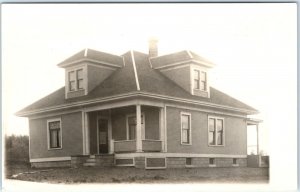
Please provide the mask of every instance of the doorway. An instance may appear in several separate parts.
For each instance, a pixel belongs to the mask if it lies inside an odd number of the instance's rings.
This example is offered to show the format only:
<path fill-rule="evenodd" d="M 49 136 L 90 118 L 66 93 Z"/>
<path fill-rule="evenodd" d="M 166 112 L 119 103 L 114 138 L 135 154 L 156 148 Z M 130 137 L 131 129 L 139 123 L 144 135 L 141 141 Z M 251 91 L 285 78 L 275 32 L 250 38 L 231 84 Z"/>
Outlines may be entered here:
<path fill-rule="evenodd" d="M 108 147 L 109 149 L 108 142 L 108 119 L 104 118 L 99 118 L 98 121 L 98 153 L 101 154 L 107 154 L 108 152 Z"/>

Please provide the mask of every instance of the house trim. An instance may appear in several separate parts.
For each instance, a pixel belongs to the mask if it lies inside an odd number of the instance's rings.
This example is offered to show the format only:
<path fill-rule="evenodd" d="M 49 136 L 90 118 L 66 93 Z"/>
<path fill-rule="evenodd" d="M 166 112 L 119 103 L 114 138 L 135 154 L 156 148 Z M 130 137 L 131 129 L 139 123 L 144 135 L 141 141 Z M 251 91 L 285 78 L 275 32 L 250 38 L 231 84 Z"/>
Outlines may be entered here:
<path fill-rule="evenodd" d="M 71 160 L 71 157 L 69 156 L 65 156 L 67 157 L 56 157 L 42 158 L 38 158 L 30 159 L 30 163 L 39 162 L 43 162 L 58 161 L 67 161 Z"/>
<path fill-rule="evenodd" d="M 82 106 L 90 104 L 94 104 L 104 102 L 113 101 L 119 99 L 129 98 L 132 97 L 141 96 L 158 99 L 164 99 L 168 101 L 181 102 L 183 102 L 187 104 L 192 104 L 204 106 L 211 107 L 239 112 L 244 113 L 254 114 L 258 112 L 259 111 L 253 110 L 249 110 L 241 108 L 237 108 L 224 105 L 214 104 L 208 102 L 192 100 L 190 99 L 186 99 L 175 97 L 161 95 L 157 94 L 153 94 L 146 92 L 135 92 L 137 91 L 129 93 L 117 95 L 108 97 L 104 97 L 99 99 L 95 99 L 84 101 L 80 101 L 68 104 L 64 104 L 51 107 L 44 108 L 36 110 L 27 111 L 27 112 L 16 113 L 16 115 L 21 116 L 28 116 L 44 112 L 46 112 L 63 109 L 68 109 L 71 107 L 75 107 Z"/>
<path fill-rule="evenodd" d="M 179 65 L 191 63 L 192 65 L 192 63 L 200 65 L 209 67 L 213 67 L 215 65 L 211 64 L 207 63 L 207 62 L 195 60 L 196 59 L 189 59 L 187 60 L 178 62 L 172 63 L 167 64 L 162 66 L 154 67 L 154 69 L 160 69 L 158 70 L 165 69 L 171 67 L 177 66 Z"/>
<path fill-rule="evenodd" d="M 132 62 L 134 71 L 135 79 L 138 92 L 139 90 L 140 92 L 140 86 L 138 76 L 135 62 L 134 55 L 133 51 L 131 49 L 131 54 Z"/>
<path fill-rule="evenodd" d="M 247 155 L 240 155 L 222 154 L 204 154 L 186 153 L 149 153 L 145 152 L 143 153 L 119 153 L 115 154 L 115 157 L 118 158 L 126 158 L 143 157 L 147 156 L 152 157 L 181 157 L 185 158 L 194 157 L 199 157 L 218 158 L 247 158 Z"/>
<path fill-rule="evenodd" d="M 49 152 L 51 150 L 61 150 L 63 147 L 62 137 L 63 138 L 62 134 L 63 136 L 62 131 L 63 133 L 62 128 L 62 123 L 61 118 L 55 118 L 51 119 L 48 119 L 47 122 L 47 144 Z M 60 143 L 61 146 L 57 148 L 51 148 L 50 145 L 50 138 L 49 127 L 49 123 L 54 122 L 56 121 L 59 121 L 60 123 L 60 135 L 59 139 Z"/>
<path fill-rule="evenodd" d="M 191 114 L 192 113 L 182 112 L 180 114 L 180 118 L 181 126 L 180 124 L 181 128 L 181 145 L 192 145 L 192 127 L 191 123 L 192 125 Z M 189 122 L 189 134 L 188 132 L 189 136 L 189 141 L 188 143 L 184 143 L 183 141 L 183 137 L 182 132 L 183 131 L 182 124 L 182 116 L 184 115 L 188 116 Z"/>
<path fill-rule="evenodd" d="M 115 65 L 115 64 L 103 61 L 100 61 L 92 59 L 86 58 L 82 58 L 84 59 L 79 59 L 79 60 L 68 63 L 67 63 L 60 65 L 57 66 L 61 67 L 69 67 L 67 66 L 78 64 L 76 63 L 89 62 L 96 63 L 112 67 L 120 68 L 123 66 Z M 118 57 L 120 57 L 119 55 Z"/>

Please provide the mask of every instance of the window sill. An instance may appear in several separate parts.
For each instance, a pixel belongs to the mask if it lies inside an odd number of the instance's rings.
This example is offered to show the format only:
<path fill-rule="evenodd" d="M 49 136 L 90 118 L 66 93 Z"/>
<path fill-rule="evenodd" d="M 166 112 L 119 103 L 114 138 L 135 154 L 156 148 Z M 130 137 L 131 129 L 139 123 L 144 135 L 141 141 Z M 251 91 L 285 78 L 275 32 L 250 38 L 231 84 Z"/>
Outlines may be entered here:
<path fill-rule="evenodd" d="M 210 147 L 225 147 L 225 145 L 207 145 Z"/>
<path fill-rule="evenodd" d="M 181 145 L 187 146 L 191 146 L 193 144 L 191 143 L 181 143 Z"/>
<path fill-rule="evenodd" d="M 61 148 L 48 148 L 48 151 L 57 150 L 62 150 L 62 146 Z"/>
<path fill-rule="evenodd" d="M 209 164 L 209 167 L 216 167 L 216 164 Z"/>
<path fill-rule="evenodd" d="M 73 90 L 69 90 L 68 93 L 71 93 L 80 91 L 84 91 L 86 89 L 83 88 L 81 89 Z"/>
<path fill-rule="evenodd" d="M 239 164 L 232 164 L 233 167 L 239 167 Z"/>

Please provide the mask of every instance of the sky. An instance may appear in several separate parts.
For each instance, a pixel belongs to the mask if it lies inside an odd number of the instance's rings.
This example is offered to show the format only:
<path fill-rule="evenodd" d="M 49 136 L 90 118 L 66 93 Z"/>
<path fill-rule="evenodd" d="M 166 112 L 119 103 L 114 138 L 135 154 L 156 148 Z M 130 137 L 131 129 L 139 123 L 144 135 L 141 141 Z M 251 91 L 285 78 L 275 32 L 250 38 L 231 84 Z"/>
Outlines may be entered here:
<path fill-rule="evenodd" d="M 148 53 L 148 39 L 154 36 L 159 40 L 158 45 L 159 55 L 184 50 L 191 50 L 217 64 L 210 72 L 210 85 L 259 110 L 260 114 L 254 117 L 264 120 L 260 127 L 260 140 L 261 148 L 269 154 L 278 155 L 277 150 L 287 153 L 295 153 L 297 141 L 297 89 L 297 59 L 296 4 L 254 4 L 150 4 L 146 6 L 142 4 L 67 4 L 16 4 L 2 5 L 2 127 L 5 134 L 28 134 L 28 119 L 14 116 L 14 113 L 63 86 L 64 86 L 64 70 L 57 67 L 58 63 L 83 49 L 88 48 L 120 55 L 131 49 Z M 277 138 L 289 140 L 275 147 L 269 147 L 278 142 Z M 253 130 L 249 130 L 250 137 L 256 134 Z M 295 163 L 293 159 L 286 163 Z"/>

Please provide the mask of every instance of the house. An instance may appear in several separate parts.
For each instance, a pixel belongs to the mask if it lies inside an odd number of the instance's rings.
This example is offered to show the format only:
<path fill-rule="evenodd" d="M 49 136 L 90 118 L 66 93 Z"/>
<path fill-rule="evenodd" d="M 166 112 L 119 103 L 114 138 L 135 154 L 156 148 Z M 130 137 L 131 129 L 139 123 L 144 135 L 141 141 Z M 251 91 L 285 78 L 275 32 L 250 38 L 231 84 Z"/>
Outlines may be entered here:
<path fill-rule="evenodd" d="M 129 51 L 121 56 L 88 49 L 83 50 L 57 65 L 65 70 L 65 86 L 16 113 L 19 117 L 29 117 L 30 153 L 30 162 L 33 167 L 68 166 L 133 166 L 137 168 L 151 169 L 185 167 L 230 167 L 247 165 L 247 124 L 259 124 L 253 120 L 249 121 L 247 115 L 258 114 L 257 110 L 210 86 L 210 69 L 215 65 L 192 51 L 182 51 L 158 57 L 157 41 L 150 41 L 148 54 L 135 51 Z"/>

